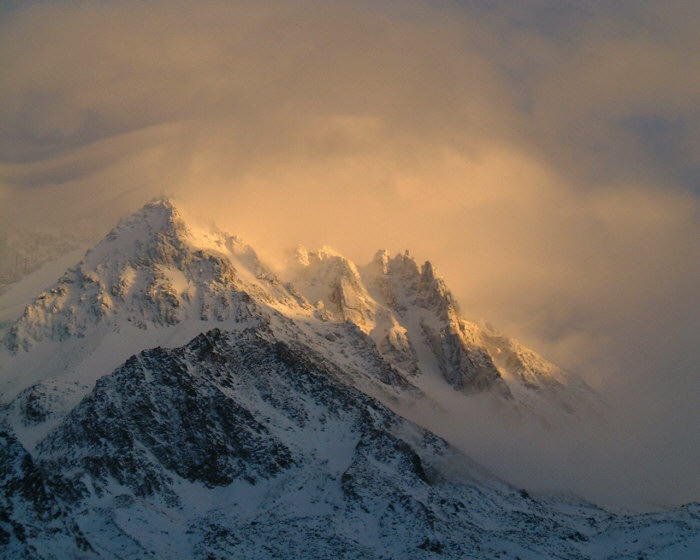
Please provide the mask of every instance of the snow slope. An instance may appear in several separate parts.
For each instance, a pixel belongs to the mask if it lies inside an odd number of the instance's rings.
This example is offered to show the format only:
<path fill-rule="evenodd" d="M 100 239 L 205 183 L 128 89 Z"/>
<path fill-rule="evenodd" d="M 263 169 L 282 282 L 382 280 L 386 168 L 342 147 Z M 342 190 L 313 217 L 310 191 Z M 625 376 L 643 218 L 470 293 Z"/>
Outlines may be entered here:
<path fill-rule="evenodd" d="M 327 247 L 318 251 L 299 250 L 280 278 L 261 262 L 252 248 L 233 236 L 188 225 L 170 201 L 157 199 L 126 219 L 55 282 L 31 301 L 18 318 L 10 300 L 0 297 L 7 319 L 0 355 L 1 426 L 7 465 L 1 473 L 0 544 L 10 557 L 244 557 L 340 557 L 555 558 L 679 558 L 698 547 L 698 505 L 666 513 L 632 517 L 615 515 L 585 503 L 538 499 L 491 477 L 439 438 L 391 411 L 410 413 L 418 404 L 432 403 L 436 414 L 486 398 L 494 402 L 490 415 L 507 410 L 552 424 L 583 422 L 602 408 L 596 394 L 584 383 L 513 340 L 463 319 L 448 288 L 429 262 L 419 266 L 410 255 L 378 252 L 368 265 L 359 267 Z"/>
<path fill-rule="evenodd" d="M 491 392 L 535 414 L 553 416 L 558 420 L 598 405 L 595 394 L 586 385 L 510 339 L 490 334 L 462 318 L 449 290 L 429 262 L 420 267 L 408 254 L 392 256 L 380 251 L 368 266 L 360 267 L 328 248 L 313 253 L 300 248 L 283 281 L 260 262 L 254 250 L 235 237 L 219 232 L 203 231 L 185 223 L 177 209 L 167 200 L 155 200 L 122 222 L 53 285 L 39 295 L 6 332 L 3 343 L 0 389 L 6 402 L 34 383 L 58 379 L 87 387 L 137 351 L 159 345 L 180 346 L 213 323 L 227 328 L 270 323 L 282 339 L 301 338 L 321 353 L 330 353 L 353 369 L 360 384 L 368 369 L 385 371 L 368 378 L 391 377 L 396 387 L 423 387 L 425 394 L 436 379 L 465 394 Z M 344 357 L 348 348 L 360 350 Z"/>
<path fill-rule="evenodd" d="M 630 517 L 611 514 L 584 502 L 542 501 L 489 476 L 439 438 L 399 417 L 370 396 L 338 381 L 335 365 L 302 345 L 282 344 L 268 327 L 254 327 L 231 333 L 215 329 L 174 350 L 157 348 L 139 353 L 107 376 L 40 441 L 31 457 L 14 439 L 8 450 L 15 464 L 31 465 L 23 471 L 15 466 L 3 481 L 4 487 L 20 488 L 10 495 L 13 504 L 0 511 L 0 543 L 13 558 L 28 553 L 40 558 L 199 558 L 222 557 L 263 558 L 434 558 L 638 558 L 690 557 L 700 535 L 700 509 L 696 504 L 668 513 Z M 36 531 L 37 517 L 57 527 L 51 531 Z M 42 491 L 21 492 L 27 485 Z"/>

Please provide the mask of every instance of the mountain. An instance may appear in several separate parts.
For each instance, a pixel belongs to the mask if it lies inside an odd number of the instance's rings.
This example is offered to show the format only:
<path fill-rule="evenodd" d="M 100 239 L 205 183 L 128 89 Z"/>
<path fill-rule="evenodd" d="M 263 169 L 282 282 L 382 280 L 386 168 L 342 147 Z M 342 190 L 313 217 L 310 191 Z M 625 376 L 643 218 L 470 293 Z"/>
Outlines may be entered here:
<path fill-rule="evenodd" d="M 0 368 L 3 407 L 0 413 L 0 549 L 7 558 L 313 558 L 335 556 L 346 558 L 690 558 L 700 543 L 700 508 L 696 503 L 668 512 L 632 516 L 614 514 L 580 500 L 538 497 L 495 478 L 442 439 L 393 411 L 428 402 L 447 407 L 446 393 L 467 407 L 477 397 L 493 401 L 493 415 L 504 409 L 551 421 L 579 422 L 600 403 L 592 389 L 515 341 L 462 319 L 451 294 L 430 263 L 420 266 L 407 254 L 379 253 L 361 268 L 330 249 L 295 251 L 287 269 L 276 276 L 241 239 L 191 226 L 170 201 L 159 199 L 129 217 L 29 305 L 4 334 Z"/>
<path fill-rule="evenodd" d="M 532 557 L 567 558 L 627 557 L 658 552 L 679 558 L 700 539 L 700 507 L 690 506 L 671 513 L 632 517 L 614 516 L 587 503 L 542 501 L 488 476 L 439 438 L 396 415 L 373 398 L 336 380 L 343 375 L 309 349 L 279 342 L 267 327 L 250 327 L 236 332 L 208 331 L 176 350 L 157 348 L 138 353 L 106 377 L 28 454 L 14 439 L 7 452 L 21 467 L 4 476 L 3 488 L 18 488 L 0 514 L 3 542 L 13 557 L 65 558 L 319 557 L 372 558 L 453 558 Z"/>
<path fill-rule="evenodd" d="M 10 372 L 4 375 L 3 393 L 10 394 L 42 379 L 69 379 L 89 385 L 137 351 L 160 344 L 181 345 L 214 323 L 229 327 L 242 324 L 270 324 L 280 340 L 305 340 L 312 349 L 345 362 L 349 381 L 381 393 L 399 388 L 430 393 L 427 383 L 438 379 L 464 394 L 486 393 L 543 416 L 582 413 L 597 404 L 596 395 L 583 381 L 568 374 L 511 339 L 491 333 L 463 319 L 448 288 L 428 261 L 420 267 L 408 253 L 392 257 L 382 250 L 363 268 L 327 248 L 312 253 L 300 247 L 281 279 L 262 263 L 253 249 L 239 239 L 219 232 L 203 231 L 187 225 L 171 201 L 153 201 L 121 223 L 80 262 L 26 308 L 4 337 L 4 349 L 12 355 Z M 12 364 L 18 364 L 22 375 L 13 375 Z M 344 355 L 350 347 L 358 350 L 350 357 Z M 57 376 L 57 361 L 66 373 Z"/>

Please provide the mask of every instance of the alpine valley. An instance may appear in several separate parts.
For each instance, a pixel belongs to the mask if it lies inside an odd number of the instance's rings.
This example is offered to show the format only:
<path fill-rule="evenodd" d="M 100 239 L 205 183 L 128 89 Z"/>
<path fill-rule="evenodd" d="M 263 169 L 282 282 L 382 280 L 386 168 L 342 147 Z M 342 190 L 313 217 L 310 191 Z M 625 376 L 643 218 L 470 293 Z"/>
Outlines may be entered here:
<path fill-rule="evenodd" d="M 539 495 L 501 481 L 423 425 L 424 411 L 447 418 L 450 407 L 486 406 L 492 415 L 510 414 L 540 426 L 577 425 L 605 415 L 605 404 L 588 385 L 512 339 L 463 319 L 449 290 L 430 263 L 419 265 L 408 253 L 392 255 L 380 250 L 367 266 L 358 266 L 330 249 L 295 251 L 283 272 L 272 272 L 241 239 L 188 224 L 170 200 L 155 200 L 125 220 L 22 310 L 0 305 L 2 345 L 0 352 L 0 555 L 4 558 L 206 559 L 335 558 L 694 559 L 700 550 L 700 503 L 672 510 L 634 515 L 611 512 L 580 499 Z M 2 296 L 7 302 L 17 285 Z"/>

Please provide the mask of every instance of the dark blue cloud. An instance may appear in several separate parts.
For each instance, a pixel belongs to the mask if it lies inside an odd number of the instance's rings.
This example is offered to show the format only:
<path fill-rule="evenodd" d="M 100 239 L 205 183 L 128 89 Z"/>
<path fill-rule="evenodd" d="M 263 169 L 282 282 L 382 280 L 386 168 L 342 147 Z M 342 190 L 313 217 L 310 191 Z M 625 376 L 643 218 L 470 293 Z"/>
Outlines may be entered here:
<path fill-rule="evenodd" d="M 700 163 L 693 152 L 692 142 L 697 141 L 697 123 L 685 116 L 670 117 L 665 115 L 645 114 L 639 114 L 625 117 L 620 122 L 622 128 L 631 135 L 644 151 L 645 156 L 663 170 L 670 180 L 680 184 L 700 195 Z"/>

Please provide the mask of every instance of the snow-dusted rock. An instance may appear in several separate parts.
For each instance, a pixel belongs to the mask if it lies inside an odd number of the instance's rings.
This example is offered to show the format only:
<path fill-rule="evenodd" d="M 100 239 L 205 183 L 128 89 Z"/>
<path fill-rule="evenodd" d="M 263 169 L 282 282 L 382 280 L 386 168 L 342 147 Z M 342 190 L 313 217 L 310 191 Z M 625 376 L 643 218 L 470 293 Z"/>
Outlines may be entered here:
<path fill-rule="evenodd" d="M 356 348 L 366 355 L 366 342 L 343 323 L 353 325 L 370 338 L 380 358 L 378 368 L 392 373 L 399 385 L 423 385 L 420 379 L 438 376 L 455 389 L 464 393 L 491 392 L 536 414 L 573 414 L 588 407 L 595 397 L 585 384 L 510 339 L 487 332 L 462 318 L 453 296 L 430 262 L 419 266 L 408 252 L 392 256 L 380 250 L 368 265 L 360 267 L 327 247 L 313 252 L 299 247 L 286 273 L 284 283 L 260 261 L 254 250 L 237 238 L 217 231 L 203 231 L 185 222 L 177 208 L 168 200 L 155 200 L 119 224 L 75 266 L 32 302 L 4 336 L 4 353 L 32 355 L 9 359 L 3 393 L 13 396 L 32 383 L 61 376 L 61 370 L 86 387 L 137 351 L 162 344 L 183 344 L 213 322 L 230 329 L 234 325 L 271 324 L 280 339 L 315 338 L 309 345 L 344 361 L 343 348 Z M 101 372 L 93 368 L 98 356 L 107 368 Z M 569 387 L 574 388 L 575 398 L 566 398 Z M 377 379 L 387 376 L 358 374 Z M 50 344 L 59 343 L 54 353 Z M 91 374 L 84 372 L 90 362 Z"/>
<path fill-rule="evenodd" d="M 271 329 L 258 327 L 229 333 L 217 329 L 201 334 L 183 347 L 170 350 L 158 348 L 138 353 L 104 379 L 37 444 L 33 459 L 8 431 L 0 434 L 5 444 L 0 482 L 4 490 L 0 542 L 4 557 L 19 558 L 29 549 L 35 558 L 69 557 L 136 558 L 146 557 L 191 558 L 229 557 L 456 558 L 528 557 L 565 558 L 663 557 L 695 547 L 700 536 L 700 510 L 694 505 L 671 512 L 631 517 L 611 514 L 581 501 L 540 500 L 489 476 L 441 439 L 396 415 L 373 398 L 339 381 L 342 375 L 334 364 L 301 345 L 294 346 L 278 341 Z"/>
<path fill-rule="evenodd" d="M 25 309 L 5 333 L 0 360 L 0 554 L 9 558 L 229 558 L 435 558 L 679 558 L 700 546 L 700 514 L 696 503 L 664 514 L 619 516 L 582 502 L 537 498 L 492 477 L 438 437 L 392 412 L 386 405 L 409 411 L 419 403 L 468 406 L 476 392 L 524 415 L 575 422 L 598 404 L 596 394 L 583 382 L 512 339 L 464 320 L 447 286 L 429 262 L 419 266 L 410 255 L 380 252 L 362 268 L 330 249 L 298 250 L 291 266 L 277 277 L 240 238 L 188 225 L 171 202 L 158 199 L 125 220 Z"/>

